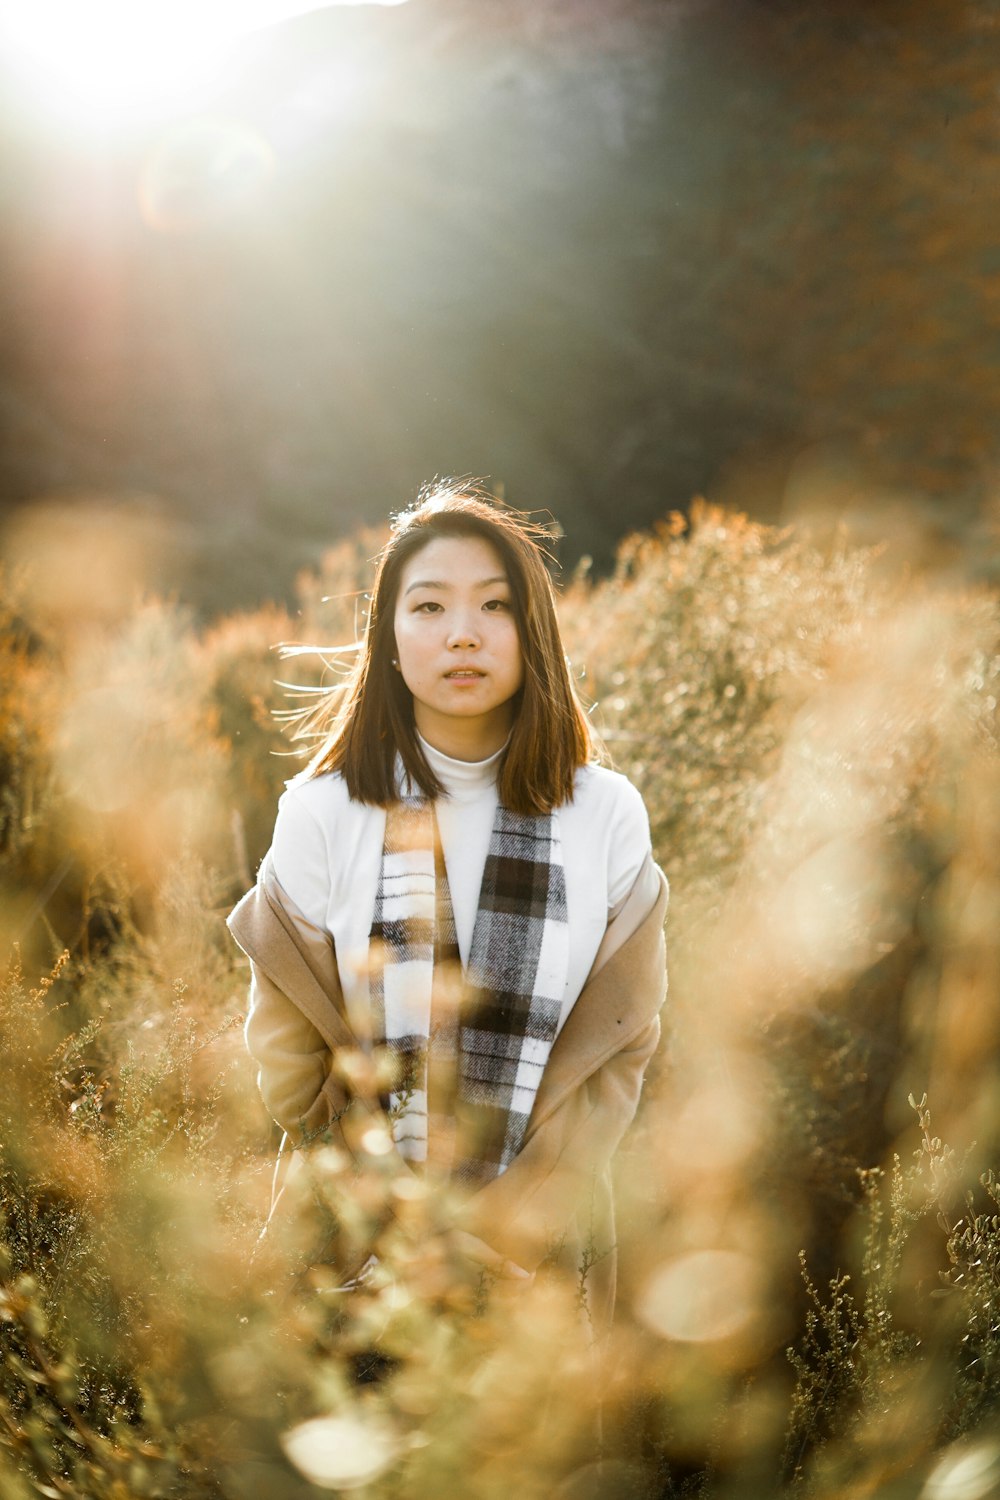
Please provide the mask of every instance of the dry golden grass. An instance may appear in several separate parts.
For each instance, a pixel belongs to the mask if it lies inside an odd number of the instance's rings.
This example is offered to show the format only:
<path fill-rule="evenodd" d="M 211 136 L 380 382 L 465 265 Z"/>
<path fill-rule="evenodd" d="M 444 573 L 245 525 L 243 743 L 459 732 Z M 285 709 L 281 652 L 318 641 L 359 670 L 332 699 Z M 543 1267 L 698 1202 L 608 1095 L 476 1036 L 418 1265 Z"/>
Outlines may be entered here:
<path fill-rule="evenodd" d="M 297 1281 L 277 1246 L 253 1256 L 275 1148 L 238 1035 L 247 977 L 221 921 L 265 852 L 280 783 L 296 769 L 273 715 L 288 702 L 274 680 L 329 681 L 331 669 L 302 657 L 282 667 L 272 647 L 297 635 L 336 647 L 352 636 L 375 536 L 345 542 L 301 588 L 302 619 L 269 608 L 198 630 L 177 607 L 149 601 L 82 616 L 26 574 L 8 582 L 0 618 L 0 953 L 12 956 L 0 999 L 0 1500 L 37 1495 L 234 1497 L 346 1492 L 382 1499 L 774 1495 L 785 1484 L 818 1496 L 987 1497 L 998 1485 L 1000 1209 L 990 1168 L 998 1159 L 1000 936 L 1000 615 L 995 597 L 954 580 L 893 572 L 892 557 L 768 530 L 706 506 L 624 544 L 612 578 L 575 577 L 562 601 L 567 647 L 613 758 L 644 790 L 657 853 L 671 880 L 669 1034 L 620 1162 L 622 1292 L 615 1336 L 591 1349 L 577 1285 L 548 1275 L 514 1301 L 479 1296 L 463 1281 L 442 1201 L 397 1182 L 376 1151 L 358 1173 L 332 1148 L 318 1149 L 300 1185 L 303 1213 L 331 1212 L 348 1236 L 379 1228 L 380 1274 L 346 1298 L 320 1269 Z M 376 1381 L 358 1383 L 356 1368 L 374 1346 L 391 1362 Z"/>

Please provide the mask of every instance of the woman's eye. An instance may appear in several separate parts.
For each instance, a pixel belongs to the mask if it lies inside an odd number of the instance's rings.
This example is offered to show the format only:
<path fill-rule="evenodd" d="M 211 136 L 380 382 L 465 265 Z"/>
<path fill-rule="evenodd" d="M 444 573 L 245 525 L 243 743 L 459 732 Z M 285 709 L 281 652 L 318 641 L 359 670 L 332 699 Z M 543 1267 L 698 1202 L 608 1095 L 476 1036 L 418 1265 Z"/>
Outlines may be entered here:
<path fill-rule="evenodd" d="M 440 603 L 432 600 L 419 602 L 414 608 L 414 612 L 432 613 L 441 609 Z"/>
<path fill-rule="evenodd" d="M 509 600 L 501 599 L 488 600 L 484 608 L 491 611 L 505 611 L 509 610 L 511 606 Z"/>

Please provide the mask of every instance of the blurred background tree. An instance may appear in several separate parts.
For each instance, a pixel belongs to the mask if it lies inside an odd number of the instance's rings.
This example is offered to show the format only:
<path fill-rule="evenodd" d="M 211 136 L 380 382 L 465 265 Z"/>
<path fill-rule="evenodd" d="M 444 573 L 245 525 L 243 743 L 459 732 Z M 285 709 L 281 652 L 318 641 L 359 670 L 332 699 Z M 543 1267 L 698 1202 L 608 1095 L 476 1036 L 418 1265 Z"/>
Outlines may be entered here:
<path fill-rule="evenodd" d="M 409 4 L 324 7 L 237 38 L 185 89 L 153 65 L 171 57 L 185 10 L 157 30 L 157 9 L 96 0 L 78 37 L 60 0 L 34 5 L 34 72 L 12 9 L 0 33 L 4 273 L 0 514 L 97 495 L 144 538 L 151 579 L 208 612 L 283 594 L 329 540 L 404 503 L 433 472 L 489 472 L 518 504 L 551 508 L 568 530 L 567 562 L 585 551 L 606 564 L 621 533 L 703 493 L 769 521 L 810 508 L 817 493 L 877 536 L 894 510 L 918 514 L 925 548 L 988 567 L 981 540 L 998 456 L 1000 210 L 993 187 L 1000 21 L 994 0 L 809 0 L 503 0 L 410 0 Z M 182 61 L 190 63 L 215 9 L 203 7 Z"/>

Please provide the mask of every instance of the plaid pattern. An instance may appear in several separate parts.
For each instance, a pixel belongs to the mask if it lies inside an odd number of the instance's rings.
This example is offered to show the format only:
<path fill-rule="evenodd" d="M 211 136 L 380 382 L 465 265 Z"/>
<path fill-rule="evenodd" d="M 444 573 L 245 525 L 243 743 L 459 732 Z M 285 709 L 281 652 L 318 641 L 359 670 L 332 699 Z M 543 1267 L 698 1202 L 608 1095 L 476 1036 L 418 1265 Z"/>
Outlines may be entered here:
<path fill-rule="evenodd" d="M 454 1076 L 457 1039 L 456 1005 L 451 1003 L 460 966 L 450 895 L 433 809 L 424 799 L 404 798 L 387 815 L 381 870 L 370 938 L 370 990 L 374 1040 L 383 1043 L 398 1061 L 395 1084 L 387 1102 L 393 1135 L 402 1156 L 414 1162 L 428 1161 L 428 1110 L 432 1101 L 439 1119 L 448 1101 L 429 1098 L 431 1052 L 435 1059 L 434 1073 L 447 1097 L 449 1076 Z"/>
<path fill-rule="evenodd" d="M 387 815 L 382 865 L 372 927 L 371 991 L 374 1033 L 400 1060 L 399 1074 L 388 1104 L 393 1134 L 402 1155 L 414 1162 L 433 1162 L 469 1184 L 481 1184 L 502 1173 L 521 1149 L 533 1103 L 556 1033 L 566 981 L 569 953 L 565 881 L 557 815 L 525 818 L 498 805 L 486 860 L 467 973 L 461 972 L 449 889 L 432 805 L 421 799 L 403 798 Z"/>

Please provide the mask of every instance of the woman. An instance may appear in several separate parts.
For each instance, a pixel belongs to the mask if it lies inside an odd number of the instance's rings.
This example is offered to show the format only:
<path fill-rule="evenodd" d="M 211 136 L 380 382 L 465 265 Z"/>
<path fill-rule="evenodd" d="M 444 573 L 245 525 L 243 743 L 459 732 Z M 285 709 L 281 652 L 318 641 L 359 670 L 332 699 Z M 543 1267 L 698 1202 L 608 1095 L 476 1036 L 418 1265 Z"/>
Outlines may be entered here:
<path fill-rule="evenodd" d="M 415 1169 L 448 1179 L 462 1199 L 453 1232 L 461 1251 L 496 1275 L 525 1281 L 545 1259 L 568 1259 L 585 1282 L 591 1318 L 606 1326 L 614 1293 L 614 1230 L 608 1170 L 612 1154 L 636 1110 L 645 1066 L 657 1045 L 665 979 L 663 936 L 667 884 L 652 860 L 647 817 L 640 796 L 625 778 L 595 764 L 593 739 L 567 669 L 538 529 L 467 481 L 425 486 L 414 507 L 399 517 L 378 564 L 364 640 L 350 681 L 329 713 L 318 752 L 281 798 L 272 846 L 253 889 L 230 916 L 230 928 L 253 964 L 246 1037 L 266 1105 L 286 1134 L 283 1154 L 330 1127 L 352 1145 L 351 1104 L 336 1058 L 342 1049 L 387 1049 L 397 1064 L 384 1120 L 400 1157 Z"/>

